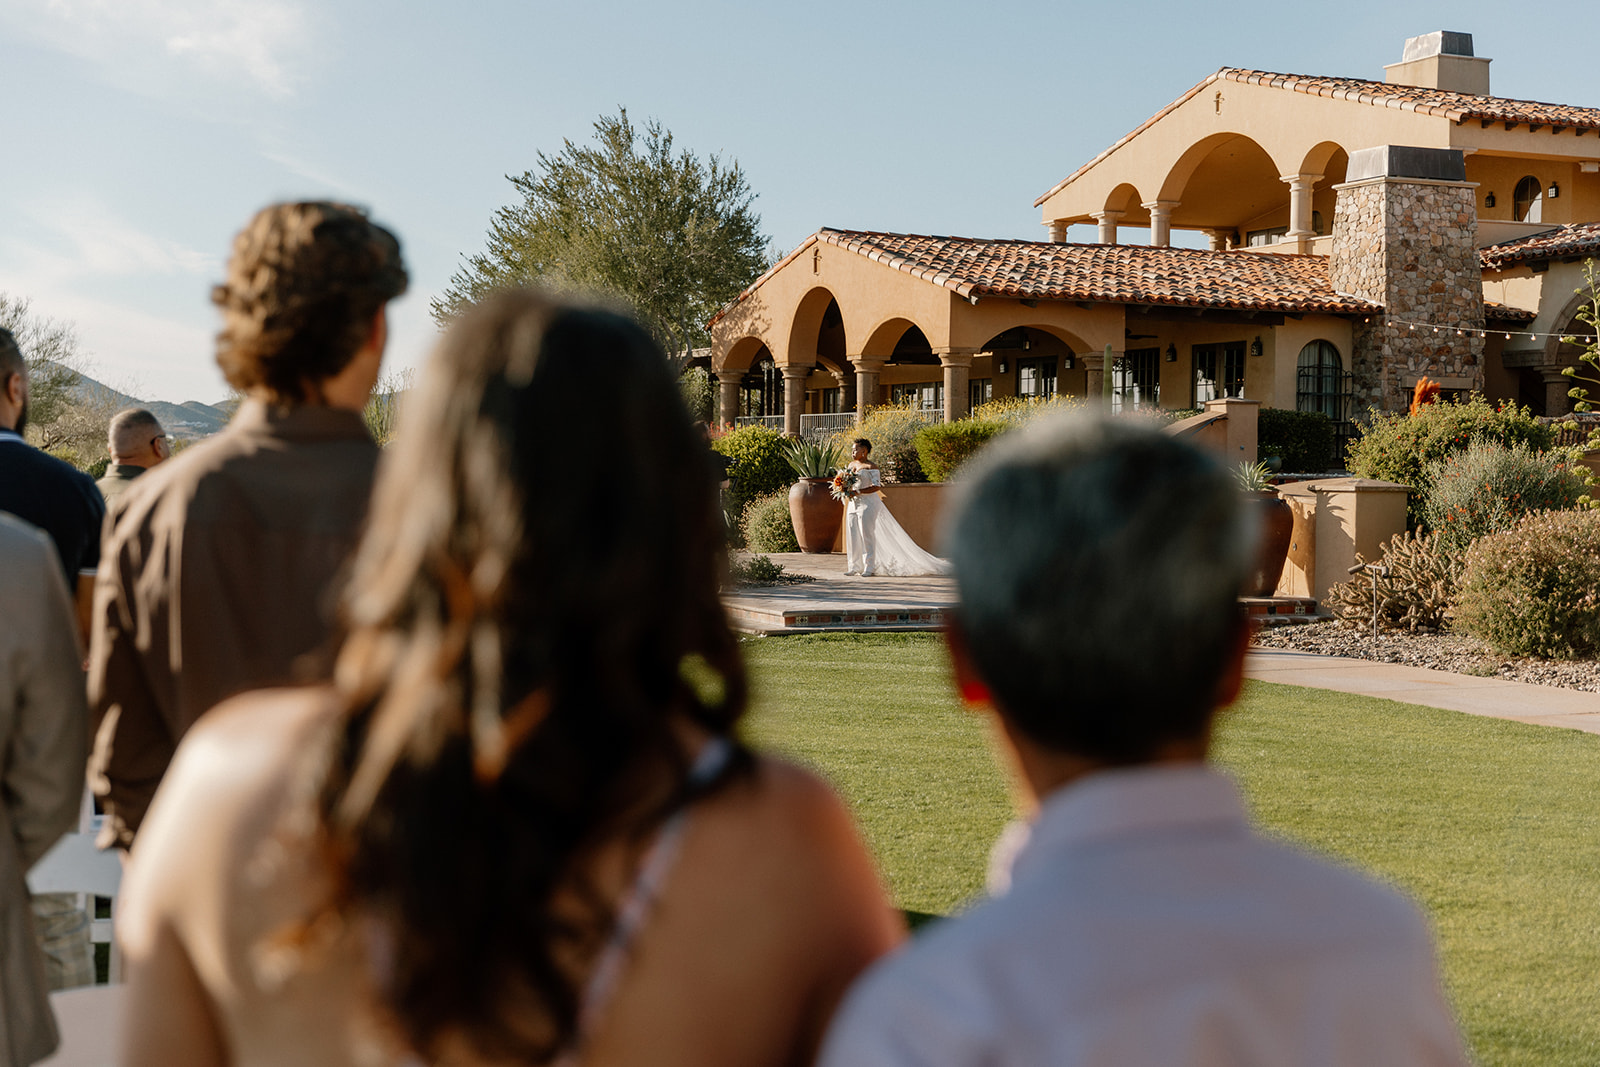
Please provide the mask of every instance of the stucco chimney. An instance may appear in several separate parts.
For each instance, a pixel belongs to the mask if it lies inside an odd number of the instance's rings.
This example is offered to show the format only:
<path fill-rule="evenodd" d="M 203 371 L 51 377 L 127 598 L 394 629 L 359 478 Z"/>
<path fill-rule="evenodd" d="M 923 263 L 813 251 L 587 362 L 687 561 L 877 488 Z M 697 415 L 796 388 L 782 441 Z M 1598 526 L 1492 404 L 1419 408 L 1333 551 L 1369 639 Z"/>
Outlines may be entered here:
<path fill-rule="evenodd" d="M 1337 194 L 1329 268 L 1333 289 L 1383 306 L 1385 313 L 1355 324 L 1352 365 L 1358 402 L 1391 411 L 1403 409 L 1418 377 L 1426 375 L 1450 390 L 1483 390 L 1484 311 L 1481 272 L 1476 243 L 1476 184 L 1464 181 L 1464 159 L 1460 150 L 1383 145 L 1350 153 L 1346 182 L 1335 186 Z"/>
<path fill-rule="evenodd" d="M 1452 31 L 1438 31 L 1407 39 L 1401 62 L 1385 66 L 1385 81 L 1394 84 L 1440 89 L 1478 95 L 1490 95 L 1489 58 L 1474 56 L 1471 34 Z"/>

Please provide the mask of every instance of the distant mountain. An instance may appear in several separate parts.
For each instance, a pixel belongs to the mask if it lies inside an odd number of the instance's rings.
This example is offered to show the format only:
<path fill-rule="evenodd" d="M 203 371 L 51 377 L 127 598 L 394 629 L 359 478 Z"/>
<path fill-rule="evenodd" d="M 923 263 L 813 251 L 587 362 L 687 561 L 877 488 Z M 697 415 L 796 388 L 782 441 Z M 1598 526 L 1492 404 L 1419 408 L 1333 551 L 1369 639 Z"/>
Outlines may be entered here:
<path fill-rule="evenodd" d="M 80 375 L 80 380 L 74 391 L 79 398 L 118 407 L 142 407 L 152 412 L 161 423 L 166 432 L 175 437 L 191 440 L 202 438 L 220 431 L 226 424 L 230 416 L 223 407 L 192 400 L 177 404 L 165 401 L 152 401 L 135 398 L 114 389 L 85 375 Z"/>

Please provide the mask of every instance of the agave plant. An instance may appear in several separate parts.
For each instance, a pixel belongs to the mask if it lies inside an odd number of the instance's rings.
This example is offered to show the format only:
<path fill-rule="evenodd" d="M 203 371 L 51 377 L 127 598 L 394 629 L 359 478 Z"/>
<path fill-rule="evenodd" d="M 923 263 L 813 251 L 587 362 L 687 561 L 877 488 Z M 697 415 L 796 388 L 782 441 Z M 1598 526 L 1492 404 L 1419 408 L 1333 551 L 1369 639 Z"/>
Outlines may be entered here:
<path fill-rule="evenodd" d="M 1273 489 L 1270 479 L 1272 472 L 1271 466 L 1266 462 L 1251 463 L 1242 460 L 1235 469 L 1235 477 L 1240 488 L 1248 493 Z"/>
<path fill-rule="evenodd" d="M 834 443 L 796 439 L 785 443 L 784 458 L 800 478 L 828 478 L 847 462 L 847 457 L 841 448 Z"/>

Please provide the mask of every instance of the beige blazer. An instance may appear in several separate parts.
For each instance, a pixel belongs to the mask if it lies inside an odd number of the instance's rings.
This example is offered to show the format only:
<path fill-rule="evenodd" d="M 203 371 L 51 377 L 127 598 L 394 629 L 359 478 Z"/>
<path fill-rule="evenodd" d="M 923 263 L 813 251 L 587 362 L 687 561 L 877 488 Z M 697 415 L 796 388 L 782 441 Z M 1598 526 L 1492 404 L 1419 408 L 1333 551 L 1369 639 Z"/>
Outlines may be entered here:
<path fill-rule="evenodd" d="M 27 870 L 75 823 L 83 791 L 88 742 L 88 720 L 82 664 L 71 604 L 53 545 L 46 534 L 8 514 L 0 512 L 0 1067 L 32 1064 L 52 1053 L 59 1040 L 49 1003 L 44 964 L 34 927 L 25 878 Z"/>

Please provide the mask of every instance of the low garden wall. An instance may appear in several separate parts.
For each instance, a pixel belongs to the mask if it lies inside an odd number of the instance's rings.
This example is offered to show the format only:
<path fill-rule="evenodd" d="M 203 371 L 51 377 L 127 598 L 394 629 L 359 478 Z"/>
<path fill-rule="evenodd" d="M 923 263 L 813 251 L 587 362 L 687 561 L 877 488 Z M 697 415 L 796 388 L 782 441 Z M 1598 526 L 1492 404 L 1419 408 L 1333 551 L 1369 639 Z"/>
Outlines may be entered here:
<path fill-rule="evenodd" d="M 950 488 L 946 483 L 888 483 L 883 490 L 884 502 L 889 511 L 917 544 L 925 550 L 938 554 L 937 535 Z M 844 529 L 842 524 L 834 545 L 834 552 L 844 552 Z"/>

